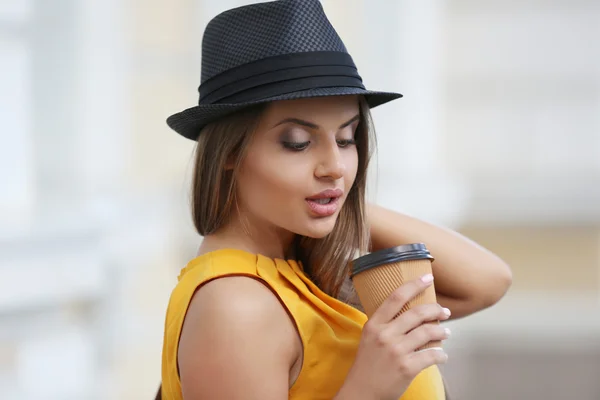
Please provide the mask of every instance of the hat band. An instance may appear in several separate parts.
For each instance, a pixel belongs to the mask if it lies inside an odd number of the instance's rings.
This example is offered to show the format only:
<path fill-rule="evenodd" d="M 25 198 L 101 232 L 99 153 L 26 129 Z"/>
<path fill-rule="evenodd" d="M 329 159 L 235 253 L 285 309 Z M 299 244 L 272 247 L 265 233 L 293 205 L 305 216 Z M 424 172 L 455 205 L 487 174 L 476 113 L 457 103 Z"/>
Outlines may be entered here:
<path fill-rule="evenodd" d="M 289 54 L 267 58 L 231 69 L 212 78 L 202 83 L 199 89 L 200 95 L 199 104 L 211 104 L 238 103 L 259 100 L 296 91 L 328 87 L 352 87 L 365 89 L 360 76 L 351 58 L 347 53 L 337 52 L 306 52 Z"/>

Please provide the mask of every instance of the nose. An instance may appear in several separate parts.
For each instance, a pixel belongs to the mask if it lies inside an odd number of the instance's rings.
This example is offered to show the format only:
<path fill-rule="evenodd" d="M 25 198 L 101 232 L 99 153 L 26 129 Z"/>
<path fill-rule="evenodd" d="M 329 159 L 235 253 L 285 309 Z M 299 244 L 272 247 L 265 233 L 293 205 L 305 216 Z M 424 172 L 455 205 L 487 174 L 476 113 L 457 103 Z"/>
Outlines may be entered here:
<path fill-rule="evenodd" d="M 333 143 L 327 143 L 319 153 L 319 158 L 315 172 L 315 177 L 322 179 L 324 178 L 334 180 L 341 179 L 344 175 L 346 170 L 346 166 L 336 141 L 334 139 Z"/>

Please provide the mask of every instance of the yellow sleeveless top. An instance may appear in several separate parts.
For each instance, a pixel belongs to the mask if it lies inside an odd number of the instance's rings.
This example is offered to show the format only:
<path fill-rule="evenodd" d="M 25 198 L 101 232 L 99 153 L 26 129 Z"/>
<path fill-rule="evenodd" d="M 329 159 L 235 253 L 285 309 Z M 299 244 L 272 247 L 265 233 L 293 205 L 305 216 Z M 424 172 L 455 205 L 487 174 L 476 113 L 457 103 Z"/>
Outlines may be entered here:
<path fill-rule="evenodd" d="M 361 335 L 362 328 L 367 319 L 364 313 L 324 293 L 304 274 L 301 264 L 291 260 L 273 259 L 239 250 L 225 249 L 208 253 L 197 257 L 181 270 L 176 287 L 172 292 L 166 315 L 162 360 L 162 400 L 183 400 L 179 377 L 177 356 L 179 340 L 186 312 L 193 295 L 201 285 L 216 278 L 228 276 L 249 276 L 260 279 L 276 294 L 287 308 L 289 315 L 294 318 L 303 346 L 304 358 L 299 376 L 289 391 L 289 400 L 331 400 L 339 390 L 354 360 Z M 445 400 L 443 382 L 438 368 L 434 366 L 420 372 L 400 400 Z"/>

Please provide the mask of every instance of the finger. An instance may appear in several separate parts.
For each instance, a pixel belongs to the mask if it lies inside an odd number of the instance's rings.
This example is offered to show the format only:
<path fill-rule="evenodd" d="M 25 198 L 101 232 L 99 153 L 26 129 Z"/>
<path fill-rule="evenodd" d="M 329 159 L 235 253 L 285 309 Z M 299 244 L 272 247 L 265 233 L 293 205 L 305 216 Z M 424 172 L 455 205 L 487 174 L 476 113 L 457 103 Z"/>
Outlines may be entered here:
<path fill-rule="evenodd" d="M 423 304 L 412 308 L 402 314 L 392 322 L 396 334 L 405 334 L 425 323 L 424 322 L 445 320 L 449 318 L 450 314 L 450 310 L 442 307 L 438 304 Z"/>
<path fill-rule="evenodd" d="M 451 333 L 449 329 L 434 323 L 430 323 L 421 325 L 404 336 L 402 343 L 402 347 L 408 352 L 412 352 L 432 341 L 438 341 L 447 339 Z"/>
<path fill-rule="evenodd" d="M 371 320 L 375 323 L 388 323 L 395 317 L 405 304 L 432 284 L 434 275 L 428 274 L 418 279 L 412 280 L 402 285 L 392 293 L 372 315 Z"/>
<path fill-rule="evenodd" d="M 433 365 L 445 364 L 448 360 L 448 356 L 444 350 L 440 348 L 429 348 L 419 351 L 415 352 L 409 356 L 411 366 L 417 373 Z"/>

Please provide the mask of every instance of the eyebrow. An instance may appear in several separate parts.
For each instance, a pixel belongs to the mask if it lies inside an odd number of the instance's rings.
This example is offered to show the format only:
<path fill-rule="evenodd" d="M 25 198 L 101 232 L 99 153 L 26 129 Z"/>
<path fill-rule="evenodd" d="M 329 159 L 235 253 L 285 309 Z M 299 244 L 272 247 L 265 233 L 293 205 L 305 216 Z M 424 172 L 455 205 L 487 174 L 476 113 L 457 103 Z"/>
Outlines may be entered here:
<path fill-rule="evenodd" d="M 298 125 L 304 126 L 315 130 L 320 128 L 319 125 L 312 122 L 296 118 L 287 118 L 282 120 L 273 126 L 273 128 L 280 125 L 287 123 L 292 123 Z M 350 125 L 354 122 L 360 120 L 360 115 L 358 114 L 352 118 L 339 126 L 338 129 L 342 129 Z"/>

